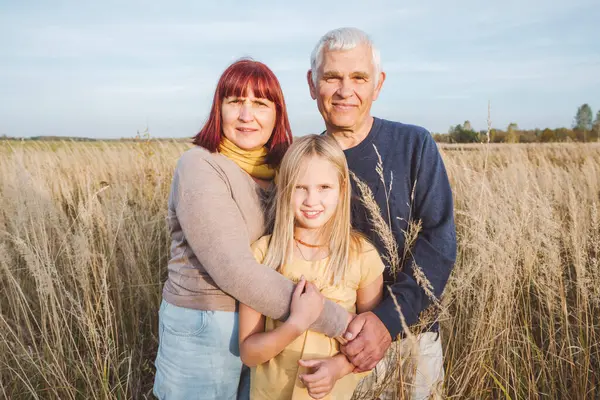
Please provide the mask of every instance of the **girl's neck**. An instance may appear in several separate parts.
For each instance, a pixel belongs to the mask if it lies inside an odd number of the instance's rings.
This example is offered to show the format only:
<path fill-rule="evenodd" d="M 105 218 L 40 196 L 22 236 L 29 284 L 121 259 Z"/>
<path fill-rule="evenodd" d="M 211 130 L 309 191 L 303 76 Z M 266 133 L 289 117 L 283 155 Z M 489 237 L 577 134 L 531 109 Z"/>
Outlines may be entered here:
<path fill-rule="evenodd" d="M 316 261 L 324 259 L 329 256 L 329 252 L 328 243 L 326 237 L 321 229 L 308 229 L 295 227 L 294 232 L 294 237 L 295 243 L 294 250 L 295 258 L 299 259 L 303 259 L 306 261 Z"/>
<path fill-rule="evenodd" d="M 323 230 L 321 229 L 309 229 L 305 228 L 295 227 L 294 230 L 294 238 L 300 241 L 310 245 L 318 246 L 322 246 L 327 244 Z"/>

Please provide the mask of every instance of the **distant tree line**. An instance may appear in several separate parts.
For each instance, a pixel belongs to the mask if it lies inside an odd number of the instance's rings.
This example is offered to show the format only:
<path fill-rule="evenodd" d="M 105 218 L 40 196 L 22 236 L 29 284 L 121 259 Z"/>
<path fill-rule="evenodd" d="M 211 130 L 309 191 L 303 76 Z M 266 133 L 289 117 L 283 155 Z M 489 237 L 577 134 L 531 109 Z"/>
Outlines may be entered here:
<path fill-rule="evenodd" d="M 571 128 L 541 129 L 526 130 L 520 129 L 517 124 L 513 122 L 508 125 L 506 130 L 496 129 L 491 129 L 490 132 L 489 142 L 496 143 L 533 143 L 556 142 L 595 142 L 600 141 L 600 109 L 596 114 L 595 119 L 593 119 L 593 113 L 591 107 L 587 104 L 583 104 L 578 109 Z M 451 126 L 446 134 L 434 134 L 433 136 L 436 141 L 442 143 L 475 143 L 488 141 L 486 130 L 476 131 L 472 128 L 470 121 L 467 120 L 462 124 Z"/>

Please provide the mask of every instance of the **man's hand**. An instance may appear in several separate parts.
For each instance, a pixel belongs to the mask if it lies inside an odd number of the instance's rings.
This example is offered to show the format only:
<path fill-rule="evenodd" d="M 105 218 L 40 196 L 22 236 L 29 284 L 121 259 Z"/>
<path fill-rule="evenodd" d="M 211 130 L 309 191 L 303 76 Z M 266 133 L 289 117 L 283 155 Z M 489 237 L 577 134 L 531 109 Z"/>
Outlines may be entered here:
<path fill-rule="evenodd" d="M 366 312 L 356 316 L 350 323 L 344 336 L 349 342 L 345 345 L 341 346 L 341 351 L 346 355 L 348 359 L 356 367 L 354 371 L 356 373 L 365 372 L 373 369 L 384 356 L 391 343 L 392 339 L 387 329 L 377 316 L 371 312 Z"/>
<path fill-rule="evenodd" d="M 345 345 L 349 342 L 348 341 L 345 337 L 343 333 L 341 336 L 336 336 L 335 338 L 341 345 Z M 347 330 L 350 325 L 350 324 L 352 321 L 356 316 L 356 314 L 350 313 L 348 313 L 348 317 L 345 330 L 346 329 Z"/>

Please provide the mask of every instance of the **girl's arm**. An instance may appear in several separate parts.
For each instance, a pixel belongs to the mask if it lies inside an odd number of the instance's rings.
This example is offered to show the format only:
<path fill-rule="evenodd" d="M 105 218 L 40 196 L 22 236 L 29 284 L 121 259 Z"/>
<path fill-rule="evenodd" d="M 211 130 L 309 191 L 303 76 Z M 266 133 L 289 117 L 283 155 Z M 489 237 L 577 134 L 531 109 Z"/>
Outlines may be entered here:
<path fill-rule="evenodd" d="M 364 287 L 357 290 L 357 301 L 356 305 L 357 309 L 357 313 L 361 313 L 373 310 L 381 301 L 383 296 L 383 276 L 381 273 L 373 282 Z"/>
<path fill-rule="evenodd" d="M 251 367 L 268 361 L 275 357 L 287 346 L 309 328 L 312 323 L 320 316 L 324 303 L 324 298 L 313 284 L 309 283 L 302 277 L 294 290 L 291 307 L 291 315 L 284 323 L 268 333 L 264 331 L 265 317 L 253 309 L 241 303 L 239 310 L 239 331 L 240 355 L 243 363 Z"/>
<path fill-rule="evenodd" d="M 342 352 L 332 357 L 324 359 L 308 360 L 300 360 L 300 365 L 310 368 L 311 372 L 300 377 L 312 397 L 316 399 L 323 397 L 331 391 L 338 380 L 352 372 L 355 367 L 346 357 Z M 381 273 L 375 280 L 364 287 L 357 290 L 357 312 L 360 313 L 370 311 L 380 303 L 383 293 L 383 277 Z"/>

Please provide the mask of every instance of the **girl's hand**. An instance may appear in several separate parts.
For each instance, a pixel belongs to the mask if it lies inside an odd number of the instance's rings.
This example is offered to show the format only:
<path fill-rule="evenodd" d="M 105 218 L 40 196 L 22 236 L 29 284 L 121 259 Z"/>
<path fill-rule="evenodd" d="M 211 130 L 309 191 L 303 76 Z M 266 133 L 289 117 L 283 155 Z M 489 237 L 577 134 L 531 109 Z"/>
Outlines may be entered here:
<path fill-rule="evenodd" d="M 345 364 L 340 362 L 340 357 L 330 357 L 332 358 L 309 360 L 299 360 L 299 365 L 305 367 L 310 368 L 311 373 L 298 376 L 308 390 L 308 394 L 314 399 L 320 399 L 329 394 L 334 387 L 337 380 L 346 375 L 348 371 L 344 371 Z"/>
<path fill-rule="evenodd" d="M 315 285 L 305 280 L 304 276 L 302 276 L 294 291 L 290 308 L 290 316 L 287 321 L 287 323 L 292 324 L 301 332 L 306 331 L 317 319 L 321 313 L 324 306 L 325 299 L 316 287 Z"/>

